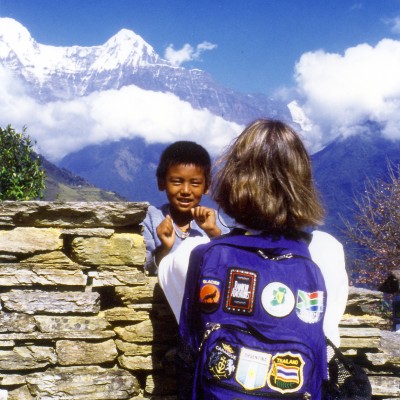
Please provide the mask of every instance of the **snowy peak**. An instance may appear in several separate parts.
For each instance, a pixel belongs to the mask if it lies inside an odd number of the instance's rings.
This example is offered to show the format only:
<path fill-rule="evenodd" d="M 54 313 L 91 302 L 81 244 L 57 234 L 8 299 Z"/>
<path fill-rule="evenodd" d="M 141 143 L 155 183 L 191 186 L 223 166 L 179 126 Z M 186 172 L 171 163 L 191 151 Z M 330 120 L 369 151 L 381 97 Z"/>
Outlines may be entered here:
<path fill-rule="evenodd" d="M 150 45 L 145 42 L 140 36 L 129 30 L 123 29 L 111 38 L 104 44 L 99 46 L 85 47 L 81 46 L 59 47 L 36 43 L 26 28 L 18 22 L 10 18 L 0 18 L 0 62 L 8 69 L 23 71 L 22 74 L 26 79 L 35 81 L 41 86 L 52 79 L 54 75 L 61 76 L 70 76 L 84 73 L 94 75 L 104 72 L 129 68 L 134 72 L 138 67 L 160 63 L 165 65 L 167 62 L 161 59 Z M 86 89 L 82 88 L 78 93 Z"/>
<path fill-rule="evenodd" d="M 161 63 L 161 59 L 150 45 L 144 41 L 141 37 L 132 31 L 127 29 L 122 29 L 115 35 L 108 40 L 103 46 L 99 46 L 99 57 L 93 65 L 93 69 L 100 70 L 111 70 L 117 68 L 122 65 L 128 65 L 134 67 Z"/>
<path fill-rule="evenodd" d="M 134 47 L 139 48 L 149 48 L 153 52 L 154 52 L 153 48 L 148 44 L 138 35 L 134 32 L 130 30 L 126 29 L 121 29 L 118 33 L 110 38 L 105 44 L 105 46 L 114 47 L 119 46 L 123 46 L 128 44 Z"/>
<path fill-rule="evenodd" d="M 0 18 L 0 57 L 3 58 L 9 59 L 14 65 L 22 63 L 23 65 L 30 61 L 31 55 L 37 51 L 37 43 L 34 41 L 29 32 L 23 25 L 11 18 Z"/>
<path fill-rule="evenodd" d="M 15 48 L 25 44 L 32 41 L 32 38 L 28 30 L 21 24 L 15 20 L 11 18 L 0 18 L 0 40 L 5 43 L 9 45 L 10 47 Z"/>

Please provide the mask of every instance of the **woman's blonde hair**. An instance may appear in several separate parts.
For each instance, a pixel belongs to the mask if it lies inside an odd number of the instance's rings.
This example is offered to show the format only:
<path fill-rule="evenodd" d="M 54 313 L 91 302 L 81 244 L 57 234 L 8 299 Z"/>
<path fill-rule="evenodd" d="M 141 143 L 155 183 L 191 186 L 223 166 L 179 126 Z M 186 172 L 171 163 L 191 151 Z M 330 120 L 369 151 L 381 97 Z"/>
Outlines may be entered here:
<path fill-rule="evenodd" d="M 212 181 L 212 196 L 224 211 L 238 222 L 250 228 L 274 231 L 287 231 L 300 230 L 308 226 L 315 226 L 322 222 L 324 212 L 312 179 L 311 161 L 301 140 L 295 131 L 286 124 L 280 121 L 263 119 L 255 121 L 243 131 L 217 163 L 220 167 Z"/>

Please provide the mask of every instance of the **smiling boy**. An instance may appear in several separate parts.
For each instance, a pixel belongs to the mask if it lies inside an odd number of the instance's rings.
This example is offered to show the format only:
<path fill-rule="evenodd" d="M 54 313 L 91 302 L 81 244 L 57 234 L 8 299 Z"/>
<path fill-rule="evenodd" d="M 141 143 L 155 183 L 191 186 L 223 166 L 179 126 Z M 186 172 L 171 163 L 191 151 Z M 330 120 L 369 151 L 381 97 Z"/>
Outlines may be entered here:
<path fill-rule="evenodd" d="M 200 205 L 203 194 L 208 193 L 211 175 L 211 162 L 209 154 L 202 146 L 190 141 L 178 141 L 166 148 L 161 156 L 156 175 L 159 190 L 166 192 L 168 202 L 159 208 L 150 205 L 144 224 L 144 236 L 146 243 L 146 261 L 145 268 L 148 273 L 155 274 L 161 260 L 188 237 L 205 236 L 211 237 L 218 236 L 230 230 L 220 222 L 215 210 Z"/>

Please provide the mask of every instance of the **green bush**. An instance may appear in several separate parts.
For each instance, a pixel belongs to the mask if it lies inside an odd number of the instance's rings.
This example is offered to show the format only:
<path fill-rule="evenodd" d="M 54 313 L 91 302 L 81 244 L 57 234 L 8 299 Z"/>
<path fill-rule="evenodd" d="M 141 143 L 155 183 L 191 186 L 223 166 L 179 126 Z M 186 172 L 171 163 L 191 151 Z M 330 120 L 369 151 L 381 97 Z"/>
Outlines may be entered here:
<path fill-rule="evenodd" d="M 0 128 L 0 201 L 9 200 L 31 200 L 43 197 L 43 191 L 45 188 L 45 173 L 41 166 L 41 161 L 39 156 L 34 152 L 32 142 L 30 138 L 26 133 L 26 127 L 21 134 L 17 132 L 9 125 L 4 129 Z"/>

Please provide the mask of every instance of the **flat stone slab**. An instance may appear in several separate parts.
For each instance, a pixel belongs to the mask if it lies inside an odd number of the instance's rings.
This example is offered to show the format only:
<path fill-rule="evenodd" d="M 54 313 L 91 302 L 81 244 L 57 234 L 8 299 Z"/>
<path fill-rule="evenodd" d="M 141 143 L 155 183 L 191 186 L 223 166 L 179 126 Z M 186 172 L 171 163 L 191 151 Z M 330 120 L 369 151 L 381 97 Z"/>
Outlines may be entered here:
<path fill-rule="evenodd" d="M 45 340 L 68 339 L 79 339 L 83 340 L 85 339 L 92 340 L 105 339 L 112 338 L 116 336 L 115 332 L 112 330 L 105 331 L 99 331 L 85 332 L 79 331 L 63 332 L 43 333 L 39 332 L 25 333 L 0 333 L 0 341 L 35 341 L 40 340 L 47 341 Z"/>
<path fill-rule="evenodd" d="M 6 253 L 29 254 L 46 251 L 59 250 L 63 247 L 63 241 L 60 237 L 61 233 L 60 229 L 48 228 L 43 228 L 43 229 L 27 227 L 26 228 L 18 227 L 11 230 L 0 230 L 0 251 Z"/>
<path fill-rule="evenodd" d="M 165 302 L 165 297 L 158 283 L 158 277 L 148 277 L 144 285 L 133 287 L 124 286 L 120 286 L 115 288 L 116 297 L 121 300 L 122 303 L 127 306 L 132 305 L 136 305 L 139 303 L 161 303 Z"/>
<path fill-rule="evenodd" d="M 35 201 L 18 202 L 16 201 L 5 201 L 0 203 L 0 226 L 23 226 L 46 227 L 78 228 L 98 228 L 102 227 L 109 228 L 130 226 L 139 224 L 144 220 L 147 210 L 149 204 L 145 202 L 57 202 Z"/>
<path fill-rule="evenodd" d="M 372 387 L 372 395 L 379 396 L 387 396 L 400 398 L 400 377 L 392 376 L 368 376 Z"/>
<path fill-rule="evenodd" d="M 10 290 L 12 291 L 1 294 L 0 297 L 3 303 L 3 308 L 8 311 L 19 312 L 30 314 L 42 313 L 65 314 L 69 313 L 90 314 L 95 314 L 99 312 L 100 308 L 100 294 L 93 292 L 48 292 L 36 290 Z"/>
<path fill-rule="evenodd" d="M 160 343 L 173 341 L 177 335 L 177 326 L 167 320 L 146 320 L 136 324 L 119 327 L 115 327 L 115 331 L 120 339 L 127 342 L 140 343 L 144 343 L 155 342 Z"/>
<path fill-rule="evenodd" d="M 143 266 L 145 259 L 145 245 L 143 236 L 138 234 L 130 233 L 122 233 L 118 234 L 113 234 L 110 238 L 94 237 L 77 237 L 72 240 L 72 257 L 79 263 L 85 265 L 138 266 Z"/>
<path fill-rule="evenodd" d="M 367 304 L 372 304 L 377 303 L 382 301 L 383 297 L 383 293 L 381 292 L 353 286 L 350 286 L 348 296 L 347 307 L 352 306 L 364 306 Z"/>
<path fill-rule="evenodd" d="M 137 379 L 129 371 L 121 369 L 113 368 L 108 369 L 94 366 L 94 367 L 84 366 L 86 367 L 60 367 L 32 374 L 26 376 L 26 380 L 30 393 L 38 399 L 57 400 L 129 400 L 134 396 L 139 394 L 140 385 Z"/>
<path fill-rule="evenodd" d="M 56 352 L 59 364 L 63 366 L 82 365 L 98 365 L 107 362 L 112 362 L 118 357 L 118 352 L 114 340 L 111 339 L 106 341 L 97 343 L 82 341 L 60 340 L 56 342 Z"/>
<path fill-rule="evenodd" d="M 45 333 L 74 332 L 81 332 L 85 333 L 109 330 L 111 326 L 107 319 L 99 316 L 34 316 L 33 318 L 37 325 L 39 331 Z"/>
<path fill-rule="evenodd" d="M 35 285 L 48 286 L 86 286 L 87 281 L 87 277 L 83 272 L 81 267 L 77 264 L 63 265 L 35 264 L 19 263 L 0 263 L 0 286 L 6 287 L 9 286 L 31 286 Z"/>
<path fill-rule="evenodd" d="M 145 320 L 149 318 L 149 311 L 143 310 L 137 310 L 126 307 L 114 307 L 116 308 L 109 309 L 104 311 L 104 315 L 107 320 L 111 322 L 124 321 L 132 323 L 133 322 L 140 322 Z"/>
<path fill-rule="evenodd" d="M 25 314 L 17 313 L 10 313 L 0 312 L 0 333 L 14 332 L 24 333 L 33 332 L 36 328 L 36 322 L 33 316 Z"/>
<path fill-rule="evenodd" d="M 52 347 L 42 346 L 27 346 L 25 347 L 15 347 L 11 350 L 2 350 L 0 360 L 0 370 L 5 371 L 21 371 L 44 368 L 45 367 L 56 364 L 57 358 L 54 350 Z"/>
<path fill-rule="evenodd" d="M 89 277 L 93 278 L 92 286 L 95 287 L 113 286 L 136 285 L 144 285 L 147 280 L 147 278 L 143 270 L 141 270 L 134 266 L 129 266 L 124 265 L 120 266 L 101 266 L 97 267 L 96 271 L 89 272 Z"/>

